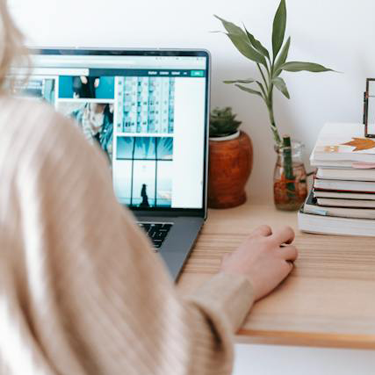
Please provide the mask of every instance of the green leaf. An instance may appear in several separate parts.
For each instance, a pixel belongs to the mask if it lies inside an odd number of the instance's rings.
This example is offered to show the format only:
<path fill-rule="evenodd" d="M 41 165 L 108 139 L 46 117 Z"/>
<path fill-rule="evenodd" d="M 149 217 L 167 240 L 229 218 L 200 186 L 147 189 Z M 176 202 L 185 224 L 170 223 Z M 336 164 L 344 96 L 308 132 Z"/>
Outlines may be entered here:
<path fill-rule="evenodd" d="M 277 77 L 273 79 L 272 78 L 272 82 L 276 87 L 277 89 L 283 93 L 283 95 L 289 99 L 290 99 L 290 96 L 285 82 L 281 77 Z"/>
<path fill-rule="evenodd" d="M 269 59 L 270 59 L 269 53 L 267 49 L 262 45 L 260 41 L 259 41 L 250 33 L 248 31 L 245 26 L 244 26 L 246 33 L 250 42 L 254 48 L 264 56 Z"/>
<path fill-rule="evenodd" d="M 286 25 L 287 12 L 286 7 L 285 0 L 281 0 L 278 8 L 275 15 L 273 23 L 272 39 L 273 57 L 274 62 L 276 58 L 278 53 L 279 52 L 284 40 Z"/>
<path fill-rule="evenodd" d="M 210 115 L 210 127 L 209 131 L 211 137 L 216 136 L 223 136 L 232 134 L 236 132 L 241 124 L 241 122 L 235 119 L 237 115 L 232 113 L 231 107 L 227 107 L 225 108 L 217 108 L 213 109 Z"/>
<path fill-rule="evenodd" d="M 289 37 L 283 47 L 278 58 L 277 59 L 274 68 L 274 77 L 276 77 L 281 73 L 282 69 L 279 68 L 285 63 L 285 62 L 287 58 L 290 46 L 291 38 L 292 37 Z"/>
<path fill-rule="evenodd" d="M 255 82 L 255 81 L 256 80 L 248 78 L 250 79 L 238 80 L 228 80 L 224 81 L 224 83 L 229 84 L 241 83 L 248 84 Z"/>
<path fill-rule="evenodd" d="M 228 21 L 227 21 L 216 15 L 213 16 L 215 17 L 221 21 L 224 27 L 229 34 L 243 35 L 244 36 L 246 35 L 244 31 L 238 26 Z"/>
<path fill-rule="evenodd" d="M 262 83 L 258 81 L 256 81 L 257 84 L 261 90 L 261 91 L 263 95 L 263 97 L 266 97 L 267 96 L 266 92 Z"/>
<path fill-rule="evenodd" d="M 243 55 L 253 61 L 266 65 L 265 57 L 255 49 L 254 49 L 249 41 L 247 34 L 238 26 L 215 15 L 215 17 L 221 21 L 223 25 L 227 32 L 228 36 L 232 42 L 239 51 Z"/>
<path fill-rule="evenodd" d="M 295 72 L 306 71 L 318 73 L 320 72 L 335 71 L 333 70 L 325 67 L 319 64 L 307 62 L 291 61 L 293 62 L 288 62 L 282 65 L 281 65 L 280 69 L 290 72 Z"/>
<path fill-rule="evenodd" d="M 262 94 L 259 91 L 252 89 L 249 88 L 239 84 L 235 84 L 235 86 L 236 86 L 242 90 L 248 93 L 254 94 L 259 96 L 263 98 Z"/>
<path fill-rule="evenodd" d="M 227 35 L 232 42 L 241 54 L 253 61 L 261 64 L 266 66 L 266 61 L 263 55 L 262 55 L 253 48 L 250 44 L 246 35 L 232 34 L 228 33 Z"/>

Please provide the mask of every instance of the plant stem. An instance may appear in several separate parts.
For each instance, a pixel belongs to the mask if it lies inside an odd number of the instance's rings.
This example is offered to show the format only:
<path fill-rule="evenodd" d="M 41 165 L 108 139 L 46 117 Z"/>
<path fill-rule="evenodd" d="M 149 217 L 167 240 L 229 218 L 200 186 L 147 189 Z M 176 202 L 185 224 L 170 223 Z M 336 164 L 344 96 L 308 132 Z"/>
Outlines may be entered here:
<path fill-rule="evenodd" d="M 259 63 L 257 63 L 258 68 L 260 72 L 264 83 L 267 91 L 269 88 L 267 81 L 261 67 Z"/>
<path fill-rule="evenodd" d="M 273 133 L 274 139 L 279 150 L 282 151 L 283 155 L 282 161 L 286 183 L 287 196 L 291 201 L 295 200 L 296 196 L 295 177 L 293 171 L 293 165 L 291 145 L 291 141 L 289 136 L 284 136 L 282 140 L 278 131 L 277 126 L 275 122 L 273 108 L 273 85 L 271 79 L 271 75 L 268 76 L 270 81 L 266 99 L 265 100 L 269 114 L 270 121 L 271 125 L 271 129 Z M 273 70 L 271 66 L 271 74 Z"/>
<path fill-rule="evenodd" d="M 283 136 L 283 146 L 282 150 L 283 154 L 283 161 L 284 173 L 286 181 L 286 184 L 287 194 L 290 199 L 296 198 L 295 179 L 295 177 L 293 171 L 293 165 L 292 156 L 291 141 L 290 136 Z"/>
<path fill-rule="evenodd" d="M 270 84 L 268 88 L 268 94 L 265 100 L 269 115 L 270 122 L 271 126 L 271 130 L 273 134 L 274 139 L 278 147 L 282 147 L 282 141 L 278 131 L 277 126 L 275 122 L 273 108 L 273 85 L 270 81 Z"/>

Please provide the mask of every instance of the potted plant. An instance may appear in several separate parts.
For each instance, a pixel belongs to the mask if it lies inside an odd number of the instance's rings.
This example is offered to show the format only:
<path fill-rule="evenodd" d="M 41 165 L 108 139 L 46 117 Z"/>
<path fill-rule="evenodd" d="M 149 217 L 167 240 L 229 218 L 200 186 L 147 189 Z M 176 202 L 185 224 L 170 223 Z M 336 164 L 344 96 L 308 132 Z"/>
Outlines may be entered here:
<path fill-rule="evenodd" d="M 292 143 L 289 135 L 281 136 L 275 120 L 273 102 L 274 89 L 279 90 L 286 98 L 290 98 L 286 84 L 281 75 L 284 71 L 289 72 L 296 72 L 305 71 L 317 73 L 331 71 L 333 70 L 315 63 L 296 61 L 287 61 L 291 40 L 290 36 L 284 44 L 286 25 L 287 13 L 285 0 L 281 0 L 273 21 L 272 40 L 272 54 L 244 27 L 242 28 L 217 16 L 222 23 L 228 37 L 240 53 L 256 65 L 260 75 L 259 79 L 250 78 L 237 80 L 223 81 L 228 84 L 233 84 L 242 90 L 250 94 L 256 95 L 264 101 L 269 115 L 270 126 L 278 155 L 274 176 L 274 195 L 276 207 L 280 209 L 291 210 L 298 209 L 303 202 L 307 193 L 304 168 L 300 168 L 300 163 L 293 163 L 293 154 L 299 155 L 301 151 L 298 146 Z"/>
<path fill-rule="evenodd" d="M 228 208 L 238 206 L 246 201 L 245 185 L 251 173 L 253 161 L 253 150 L 251 141 L 248 135 L 242 131 L 237 130 L 242 122 L 237 120 L 230 107 L 222 108 L 216 108 L 211 112 L 210 121 L 209 172 L 208 195 L 208 205 L 212 208 Z"/>

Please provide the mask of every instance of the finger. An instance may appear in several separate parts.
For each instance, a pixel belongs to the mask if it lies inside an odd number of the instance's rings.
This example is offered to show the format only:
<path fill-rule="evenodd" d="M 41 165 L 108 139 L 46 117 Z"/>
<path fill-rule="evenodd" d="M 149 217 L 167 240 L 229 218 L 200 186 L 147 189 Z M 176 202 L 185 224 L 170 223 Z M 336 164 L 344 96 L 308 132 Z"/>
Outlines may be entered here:
<path fill-rule="evenodd" d="M 293 262 L 289 261 L 285 261 L 284 264 L 285 262 L 285 277 L 283 278 L 286 278 L 292 271 L 294 267 L 294 266 Z"/>
<path fill-rule="evenodd" d="M 284 243 L 288 244 L 292 243 L 295 237 L 295 236 L 294 232 L 292 228 L 288 226 L 286 226 L 274 231 L 274 232 L 272 236 L 276 241 L 276 242 L 280 244 L 284 244 Z"/>
<path fill-rule="evenodd" d="M 258 227 L 250 234 L 253 235 L 258 235 L 266 237 L 272 235 L 272 230 L 270 226 L 266 225 L 262 225 Z"/>
<path fill-rule="evenodd" d="M 281 247 L 279 251 L 280 251 L 281 256 L 287 261 L 295 261 L 298 257 L 298 251 L 296 247 L 291 245 L 289 245 L 287 246 Z"/>

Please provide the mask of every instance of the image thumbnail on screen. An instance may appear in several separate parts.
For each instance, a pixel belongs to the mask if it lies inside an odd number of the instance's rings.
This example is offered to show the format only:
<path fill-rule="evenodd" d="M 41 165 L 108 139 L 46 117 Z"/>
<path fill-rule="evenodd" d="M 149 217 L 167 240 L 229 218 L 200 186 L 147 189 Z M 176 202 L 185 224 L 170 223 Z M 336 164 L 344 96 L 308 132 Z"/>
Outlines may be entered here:
<path fill-rule="evenodd" d="M 93 144 L 97 143 L 108 156 L 111 161 L 112 159 L 113 145 L 113 104 L 109 103 L 81 102 L 83 101 L 75 102 L 65 102 L 58 102 L 57 109 L 63 114 L 74 119 L 85 136 L 89 143 Z"/>
<path fill-rule="evenodd" d="M 15 94 L 20 96 L 29 97 L 42 100 L 55 105 L 56 87 L 56 81 L 55 77 L 31 77 L 28 81 L 26 85 L 24 81 L 16 81 L 13 89 Z"/>
<path fill-rule="evenodd" d="M 172 197 L 173 137 L 133 137 L 123 136 L 117 138 L 117 145 L 116 160 L 113 173 L 115 191 L 117 196 L 121 203 L 133 206 L 146 208 L 151 207 L 171 207 Z"/>
<path fill-rule="evenodd" d="M 171 77 L 139 77 L 127 76 L 117 78 L 117 97 L 118 105 L 117 128 L 118 132 L 133 133 L 165 133 L 163 134 L 173 133 L 174 123 L 174 107 L 175 85 L 175 78 Z"/>

